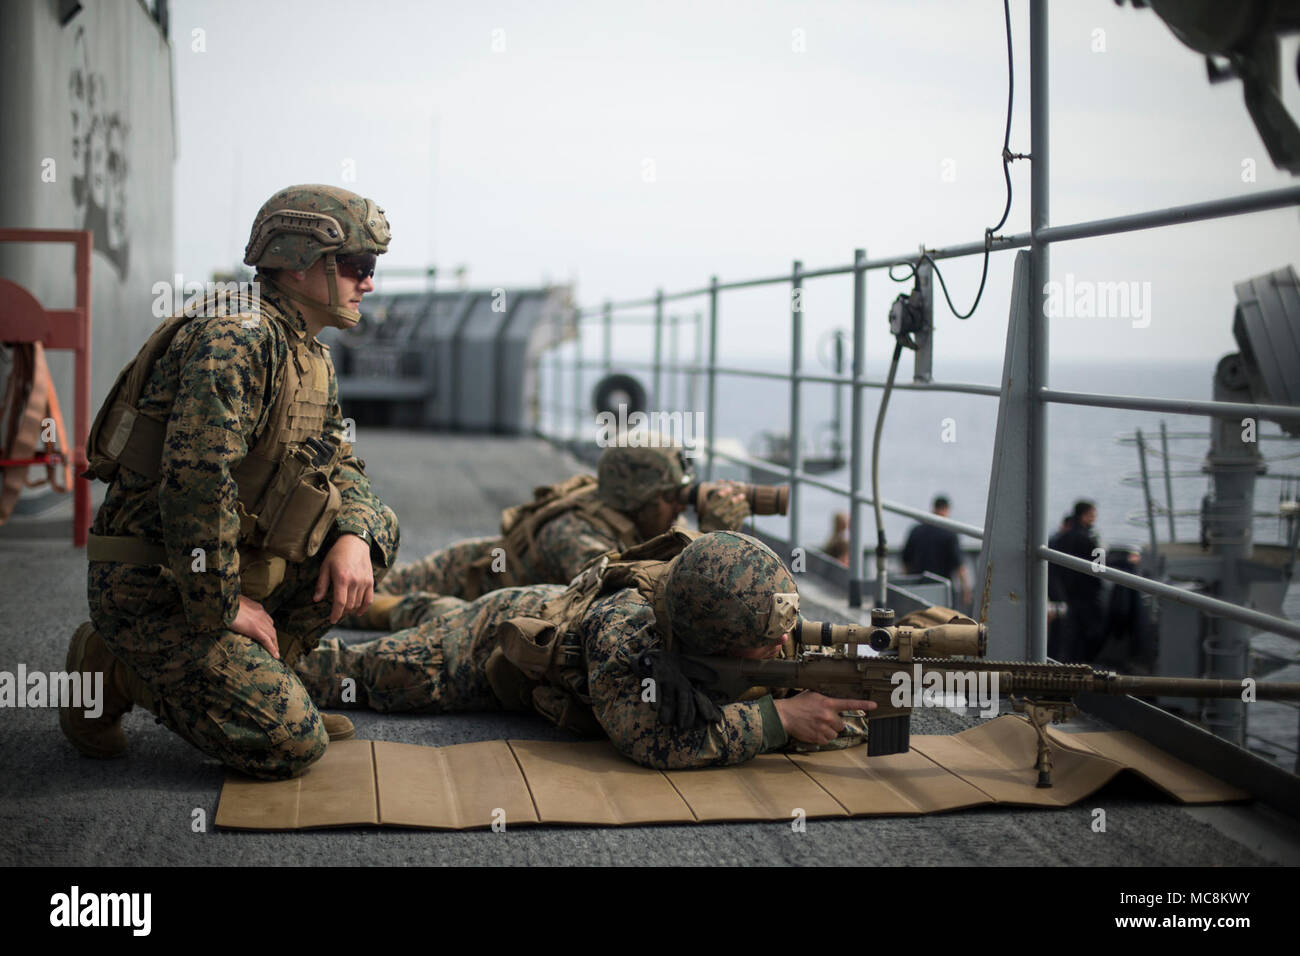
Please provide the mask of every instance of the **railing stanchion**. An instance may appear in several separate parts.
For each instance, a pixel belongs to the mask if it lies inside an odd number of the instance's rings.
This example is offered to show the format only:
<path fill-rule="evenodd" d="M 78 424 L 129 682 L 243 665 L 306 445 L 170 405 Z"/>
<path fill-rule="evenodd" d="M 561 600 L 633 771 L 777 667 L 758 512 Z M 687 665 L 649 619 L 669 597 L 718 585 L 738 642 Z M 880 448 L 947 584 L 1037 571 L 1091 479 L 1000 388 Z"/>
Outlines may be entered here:
<path fill-rule="evenodd" d="M 552 377 L 553 406 L 550 420 L 552 439 L 557 442 L 561 441 L 561 432 L 563 397 L 562 384 L 563 386 L 562 365 L 559 345 L 552 350 Z"/>
<path fill-rule="evenodd" d="M 1158 544 L 1153 502 L 1149 481 L 1149 476 L 1147 464 L 1145 439 L 1140 428 L 1136 430 L 1136 441 L 1138 449 L 1144 501 L 1149 535 L 1150 559 L 1154 562 L 1158 555 Z"/>
<path fill-rule="evenodd" d="M 715 468 L 716 414 L 716 381 L 718 325 L 718 279 L 716 275 L 710 279 L 709 300 L 709 357 L 707 373 L 707 387 L 706 426 L 708 453 L 706 480 L 713 481 Z"/>
<path fill-rule="evenodd" d="M 582 433 L 582 423 L 583 417 L 581 391 L 582 359 L 582 328 L 580 313 L 575 322 L 573 374 L 573 408 L 575 427 L 573 440 L 574 450 L 578 448 Z"/>
<path fill-rule="evenodd" d="M 862 603 L 862 544 L 861 507 L 856 499 L 861 493 L 862 471 L 863 388 L 862 384 L 865 374 L 866 331 L 865 314 L 866 272 L 860 267 L 866 261 L 866 250 L 857 248 L 854 252 L 853 303 L 853 338 L 850 425 L 851 434 L 850 443 L 849 560 L 848 567 L 850 607 L 860 607 Z"/>
<path fill-rule="evenodd" d="M 796 259 L 793 264 L 791 283 L 791 350 L 790 367 L 791 371 L 789 405 L 790 411 L 788 465 L 790 490 L 789 501 L 789 535 L 788 546 L 792 551 L 801 548 L 800 519 L 801 484 L 799 476 L 802 469 L 801 388 L 800 374 L 802 363 L 803 339 L 802 284 L 802 262 Z"/>
<path fill-rule="evenodd" d="M 602 358 L 604 369 L 604 374 L 608 375 L 612 370 L 612 303 L 607 300 L 604 306 L 603 315 L 603 331 Z"/>
<path fill-rule="evenodd" d="M 689 390 L 687 405 L 692 411 L 699 409 L 699 391 L 700 369 L 703 364 L 704 347 L 703 342 L 703 317 L 700 311 L 696 310 L 692 317 L 694 334 L 693 369 L 688 378 L 686 384 Z"/>
<path fill-rule="evenodd" d="M 1028 660 L 1036 661 L 1046 660 L 1047 564 L 1036 555 L 1036 549 L 1046 543 L 1048 534 L 1046 469 L 1048 432 L 1047 423 L 1048 408 L 1039 391 L 1047 385 L 1049 336 L 1043 290 L 1050 277 L 1049 245 L 1036 234 L 1049 226 L 1049 76 L 1048 5 L 1046 0 L 1030 0 L 1031 233 L 1035 235 L 1031 243 L 1029 347 L 1030 351 L 1029 390 L 1031 398 L 1030 514 L 1029 529 L 1031 540 L 1026 542 L 1026 550 L 1031 555 L 1029 609 Z"/>
<path fill-rule="evenodd" d="M 680 362 L 679 339 L 679 330 L 680 322 L 677 314 L 668 317 L 669 327 L 669 364 L 670 376 L 669 399 L 672 409 L 687 412 L 688 408 L 685 401 L 685 387 Z"/>
<path fill-rule="evenodd" d="M 1166 424 L 1163 418 L 1160 423 L 1160 430 L 1163 461 L 1164 479 L 1166 494 L 1169 537 L 1171 543 L 1176 542 L 1176 534 L 1174 510 L 1174 501 L 1172 487 L 1168 441 Z"/>
<path fill-rule="evenodd" d="M 663 307 L 663 290 L 659 289 L 656 293 L 654 328 L 653 390 L 653 400 L 652 409 L 659 410 L 666 410 L 662 392 L 662 380 L 663 324 L 664 320 Z"/>

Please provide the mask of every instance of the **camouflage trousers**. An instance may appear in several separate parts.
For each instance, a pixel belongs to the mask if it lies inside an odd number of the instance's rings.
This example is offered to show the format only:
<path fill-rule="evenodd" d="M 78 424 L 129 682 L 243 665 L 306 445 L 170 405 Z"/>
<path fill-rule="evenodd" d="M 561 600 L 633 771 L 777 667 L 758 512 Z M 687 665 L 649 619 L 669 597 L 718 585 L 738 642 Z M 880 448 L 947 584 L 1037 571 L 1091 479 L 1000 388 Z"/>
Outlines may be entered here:
<path fill-rule="evenodd" d="M 377 711 L 433 713 L 503 709 L 485 675 L 485 662 L 497 645 L 497 627 L 511 617 L 536 615 L 547 600 L 565 589 L 555 584 L 499 589 L 470 602 L 428 594 L 410 594 L 394 613 L 394 619 L 414 624 L 391 635 L 366 642 L 348 645 L 337 638 L 324 638 L 313 651 L 300 659 L 295 670 L 317 707 L 369 707 Z"/>
<path fill-rule="evenodd" d="M 327 546 L 313 558 L 287 568 L 283 583 L 261 603 L 274 622 L 282 660 L 276 660 L 254 640 L 229 630 L 197 635 L 189 627 L 173 572 L 162 567 L 90 561 L 88 572 L 88 594 L 92 621 L 114 656 L 141 679 L 153 696 L 159 722 L 225 765 L 256 777 L 278 779 L 299 775 L 324 754 L 329 739 L 316 707 L 291 668 L 294 658 L 304 655 L 330 626 L 331 594 L 319 603 L 311 601 Z"/>
<path fill-rule="evenodd" d="M 470 566 L 479 559 L 490 555 L 493 549 L 504 545 L 501 537 L 483 537 L 462 540 L 446 548 L 435 551 L 418 561 L 396 567 L 387 576 L 378 591 L 390 594 L 405 594 L 413 592 L 424 592 L 458 598 L 467 597 L 466 585 Z"/>

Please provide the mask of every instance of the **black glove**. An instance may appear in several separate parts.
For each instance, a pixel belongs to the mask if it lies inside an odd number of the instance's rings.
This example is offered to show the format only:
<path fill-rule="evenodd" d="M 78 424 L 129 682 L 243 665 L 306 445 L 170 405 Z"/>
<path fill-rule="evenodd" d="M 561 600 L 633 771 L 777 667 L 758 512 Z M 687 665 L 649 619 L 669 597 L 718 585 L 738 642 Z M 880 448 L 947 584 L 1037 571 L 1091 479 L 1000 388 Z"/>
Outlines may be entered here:
<path fill-rule="evenodd" d="M 722 715 L 714 699 L 697 684 L 707 685 L 717 680 L 717 673 L 706 665 L 683 658 L 674 653 L 657 649 L 643 652 L 634 660 L 633 669 L 639 679 L 651 678 L 654 682 L 652 706 L 656 711 L 660 723 L 684 730 L 698 729 L 720 720 Z"/>

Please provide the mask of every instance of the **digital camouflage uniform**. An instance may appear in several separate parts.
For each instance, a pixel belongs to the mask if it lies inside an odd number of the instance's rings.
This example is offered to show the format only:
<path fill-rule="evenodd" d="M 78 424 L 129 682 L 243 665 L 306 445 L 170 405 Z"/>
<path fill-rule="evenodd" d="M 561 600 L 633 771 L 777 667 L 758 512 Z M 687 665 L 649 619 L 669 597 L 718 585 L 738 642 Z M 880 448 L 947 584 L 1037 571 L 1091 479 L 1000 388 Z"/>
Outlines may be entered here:
<path fill-rule="evenodd" d="M 387 637 L 352 645 L 328 637 L 298 663 L 297 672 L 318 706 L 367 706 L 380 711 L 433 713 L 504 709 L 485 674 L 485 664 L 500 642 L 501 624 L 513 618 L 537 616 L 546 602 L 566 593 L 561 586 L 537 585 L 496 590 L 470 603 L 415 593 L 404 598 L 394 618 L 408 627 Z M 685 730 L 660 724 L 655 710 L 642 697 L 643 685 L 632 664 L 642 653 L 664 647 L 652 604 L 637 588 L 622 588 L 597 597 L 582 616 L 576 632 L 583 651 L 590 704 L 601 729 L 622 754 L 645 766 L 667 769 L 741 763 L 760 753 L 786 746 L 788 739 L 770 695 L 721 706 L 721 720 L 697 729 Z M 782 569 L 776 585 L 770 568 L 781 566 L 778 558 L 753 539 L 731 535 L 746 542 L 747 554 L 707 554 L 707 588 L 698 576 L 679 588 L 669 606 L 697 608 L 693 621 L 703 631 L 714 627 L 712 644 L 695 645 L 697 652 L 717 652 L 719 638 L 734 648 L 754 646 L 761 629 L 737 607 L 769 605 L 774 587 L 794 592 L 793 580 Z M 355 680 L 355 701 L 344 702 L 344 678 Z M 765 552 L 757 574 L 751 555 L 760 548 Z M 724 622 L 710 610 L 721 605 L 731 612 Z M 724 590 L 733 600 L 718 600 Z"/>
<path fill-rule="evenodd" d="M 520 560 L 516 573 L 529 582 L 567 584 L 592 560 L 609 551 L 619 549 L 618 539 L 606 529 L 577 512 L 571 511 L 559 515 L 544 524 L 538 531 L 536 552 Z M 463 540 L 428 555 L 419 561 L 396 568 L 385 579 L 380 588 L 383 593 L 396 594 L 428 592 L 464 599 L 470 566 L 504 545 L 503 537 L 482 537 Z M 491 571 L 484 580 L 491 581 Z"/>
<path fill-rule="evenodd" d="M 165 547 L 165 566 L 92 559 L 87 572 L 91 620 L 108 648 L 146 692 L 134 698 L 154 710 L 160 722 L 224 764 L 259 777 L 277 778 L 297 775 L 322 755 L 328 739 L 319 714 L 289 666 L 297 655 L 310 649 L 329 626 L 332 594 L 317 602 L 312 599 L 323 561 L 341 533 L 361 534 L 369 538 L 377 578 L 395 557 L 399 532 L 394 514 L 373 495 L 363 465 L 346 441 L 329 350 L 310 336 L 300 310 L 264 283 L 261 313 L 193 318 L 181 327 L 167 351 L 154 364 L 137 404 L 141 413 L 167 421 L 159 477 L 150 479 L 124 466 L 117 471 L 91 530 L 97 536 L 128 536 Z M 328 370 L 328 399 L 322 433 L 340 448 L 330 479 L 343 501 L 332 528 L 313 557 L 287 564 L 283 581 L 259 601 L 274 621 L 282 660 L 275 660 L 259 643 L 230 629 L 240 606 L 241 504 L 232 471 L 254 446 L 276 402 L 295 346 L 322 358 Z"/>
<path fill-rule="evenodd" d="M 623 445 L 607 448 L 599 462 L 597 484 L 578 497 L 589 505 L 598 501 L 624 516 L 622 536 L 610 522 L 576 507 L 549 518 L 536 528 L 534 544 L 522 554 L 512 554 L 506 537 L 468 538 L 395 570 L 383 581 L 381 592 L 394 595 L 421 592 L 471 599 L 492 588 L 495 577 L 497 587 L 545 583 L 569 584 L 595 557 L 640 543 L 645 537 L 630 523 L 637 511 L 659 494 L 682 490 L 690 485 L 691 476 L 678 447 L 631 447 Z M 746 504 L 717 499 L 700 517 L 701 530 L 739 529 L 750 512 Z M 471 566 L 490 562 L 497 559 L 482 575 L 471 575 Z M 510 519 L 510 509 L 503 518 L 503 528 Z M 508 577 L 499 573 L 506 566 L 510 572 Z M 537 489 L 539 498 L 547 489 Z"/>

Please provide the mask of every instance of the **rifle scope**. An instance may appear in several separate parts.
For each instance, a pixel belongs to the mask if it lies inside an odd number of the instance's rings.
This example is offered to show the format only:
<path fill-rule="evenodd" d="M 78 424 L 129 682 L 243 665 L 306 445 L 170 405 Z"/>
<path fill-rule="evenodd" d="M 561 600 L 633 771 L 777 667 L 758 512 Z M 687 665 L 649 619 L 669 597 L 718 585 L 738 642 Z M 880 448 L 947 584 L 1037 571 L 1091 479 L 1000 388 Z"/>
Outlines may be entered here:
<path fill-rule="evenodd" d="M 795 643 L 810 646 L 865 644 L 882 654 L 897 652 L 901 638 L 910 638 L 913 653 L 919 657 L 984 656 L 987 648 L 987 627 L 979 624 L 948 624 L 919 628 L 889 625 L 834 624 L 799 619 L 792 636 Z"/>

